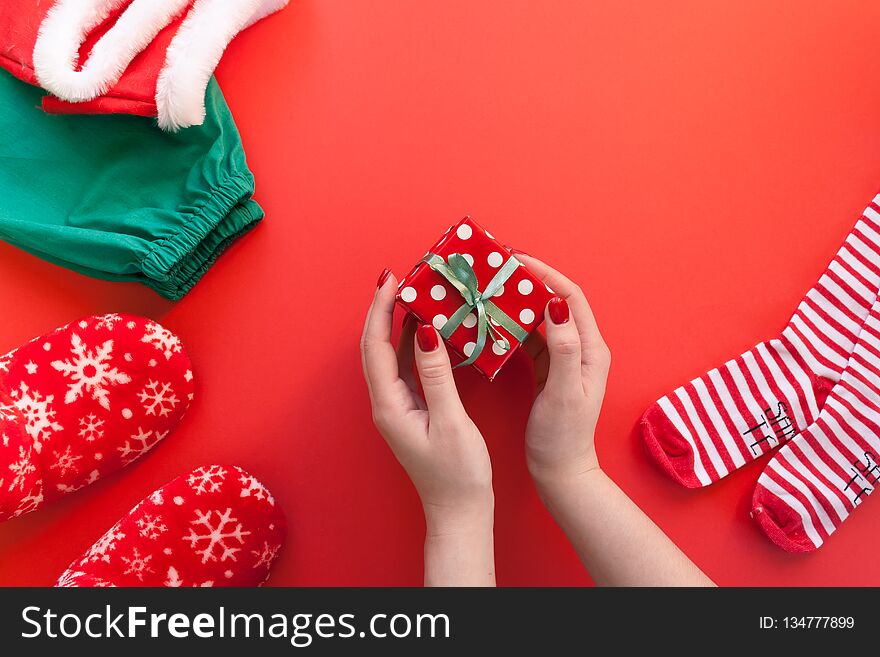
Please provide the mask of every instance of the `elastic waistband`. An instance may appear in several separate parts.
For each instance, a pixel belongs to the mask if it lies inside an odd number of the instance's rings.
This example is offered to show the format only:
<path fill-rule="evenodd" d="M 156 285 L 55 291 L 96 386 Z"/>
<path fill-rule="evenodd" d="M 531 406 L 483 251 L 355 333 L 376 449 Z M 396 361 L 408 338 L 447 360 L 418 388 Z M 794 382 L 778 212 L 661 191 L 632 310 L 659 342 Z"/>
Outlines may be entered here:
<path fill-rule="evenodd" d="M 251 197 L 253 190 L 253 179 L 249 174 L 233 176 L 213 191 L 210 201 L 198 209 L 174 236 L 158 241 L 141 264 L 143 273 L 146 278 L 143 282 L 163 296 L 173 300 L 179 299 L 189 291 L 231 242 L 255 226 L 264 216 L 263 210 Z"/>

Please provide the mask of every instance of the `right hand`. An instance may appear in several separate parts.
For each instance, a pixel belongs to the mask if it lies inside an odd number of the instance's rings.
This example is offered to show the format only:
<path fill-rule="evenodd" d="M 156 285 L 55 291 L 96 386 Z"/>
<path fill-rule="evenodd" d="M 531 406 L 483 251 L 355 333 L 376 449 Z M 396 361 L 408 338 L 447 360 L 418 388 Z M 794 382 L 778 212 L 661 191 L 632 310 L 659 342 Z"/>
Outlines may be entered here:
<path fill-rule="evenodd" d="M 604 397 L 611 357 L 586 298 L 578 286 L 560 273 L 536 258 L 523 254 L 517 254 L 518 259 L 558 295 L 546 307 L 546 341 L 536 332 L 526 342 L 527 351 L 534 356 L 537 392 L 526 430 L 526 451 L 529 470 L 540 489 L 600 469 L 594 444 L 594 434 Z"/>

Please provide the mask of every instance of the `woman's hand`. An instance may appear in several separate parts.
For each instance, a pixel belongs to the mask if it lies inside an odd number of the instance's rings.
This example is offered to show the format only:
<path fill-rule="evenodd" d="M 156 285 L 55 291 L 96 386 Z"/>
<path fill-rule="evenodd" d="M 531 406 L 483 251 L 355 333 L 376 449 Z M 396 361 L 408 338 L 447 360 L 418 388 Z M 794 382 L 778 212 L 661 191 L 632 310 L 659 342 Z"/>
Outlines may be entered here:
<path fill-rule="evenodd" d="M 537 394 L 526 429 L 526 451 L 528 466 L 543 501 L 567 536 L 596 583 L 612 585 L 712 585 L 710 581 L 623 492 L 600 468 L 594 444 L 594 435 L 604 396 L 611 357 L 586 298 L 578 286 L 548 265 L 525 254 L 517 253 L 517 257 L 558 295 L 548 305 L 546 311 L 546 341 L 536 333 L 526 341 L 526 348 L 535 359 Z"/>
<path fill-rule="evenodd" d="M 537 331 L 527 340 L 526 349 L 535 358 L 536 396 L 526 429 L 526 451 L 529 470 L 539 488 L 598 469 L 599 465 L 594 445 L 594 433 L 603 401 L 611 357 L 586 298 L 580 288 L 570 280 L 541 261 L 524 254 L 517 254 L 518 258 L 556 294 L 545 309 L 546 341 Z"/>
<path fill-rule="evenodd" d="M 494 501 L 490 460 L 484 440 L 464 409 L 457 392 L 447 351 L 436 330 L 430 325 L 416 326 L 410 317 L 405 323 L 397 351 L 391 344 L 392 321 L 395 301 L 396 279 L 387 269 L 381 276 L 366 320 L 361 343 L 362 365 L 371 400 L 374 423 L 413 482 L 423 505 L 427 524 L 425 584 L 454 585 L 494 585 L 494 561 L 492 539 Z M 419 395 L 413 364 L 420 380 L 424 398 Z"/>

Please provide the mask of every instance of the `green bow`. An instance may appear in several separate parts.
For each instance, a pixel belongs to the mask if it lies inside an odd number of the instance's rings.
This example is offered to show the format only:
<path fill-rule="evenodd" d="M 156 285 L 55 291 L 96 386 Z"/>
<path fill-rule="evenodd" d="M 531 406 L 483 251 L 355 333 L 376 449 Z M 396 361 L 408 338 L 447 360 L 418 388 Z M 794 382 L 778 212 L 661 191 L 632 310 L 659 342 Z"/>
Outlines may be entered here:
<path fill-rule="evenodd" d="M 507 352 L 511 347 L 510 342 L 491 324 L 490 319 L 503 328 L 521 343 L 528 337 L 528 332 L 493 303 L 491 299 L 521 264 L 515 257 L 511 256 L 503 265 L 484 289 L 480 293 L 477 277 L 472 267 L 461 254 L 453 253 L 448 258 L 448 263 L 436 254 L 428 253 L 423 260 L 433 270 L 440 274 L 458 290 L 465 301 L 439 331 L 443 339 L 448 339 L 458 328 L 472 310 L 476 310 L 477 322 L 477 338 L 474 349 L 468 358 L 454 367 L 460 367 L 473 364 L 485 348 L 488 335 Z"/>

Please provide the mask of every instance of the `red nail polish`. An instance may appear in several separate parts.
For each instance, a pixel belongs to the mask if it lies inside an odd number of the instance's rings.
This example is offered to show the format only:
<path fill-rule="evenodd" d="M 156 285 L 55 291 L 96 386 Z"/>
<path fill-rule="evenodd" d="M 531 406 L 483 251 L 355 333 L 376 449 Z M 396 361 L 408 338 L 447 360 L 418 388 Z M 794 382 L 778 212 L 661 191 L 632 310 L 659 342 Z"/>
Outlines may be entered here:
<path fill-rule="evenodd" d="M 391 269 L 385 268 L 378 278 L 377 284 L 377 288 L 381 288 L 391 274 Z"/>
<path fill-rule="evenodd" d="M 531 257 L 527 252 L 517 249 L 513 247 L 507 246 L 508 249 L 512 254 L 517 255 L 525 255 Z"/>
<path fill-rule="evenodd" d="M 439 347 L 439 336 L 436 330 L 431 325 L 425 324 L 421 324 L 416 331 L 416 336 L 419 349 L 423 352 L 431 352 L 435 350 Z"/>
<path fill-rule="evenodd" d="M 570 315 L 569 305 L 565 299 L 555 295 L 550 301 L 548 305 L 548 310 L 551 321 L 557 325 L 565 324 L 569 321 Z"/>

